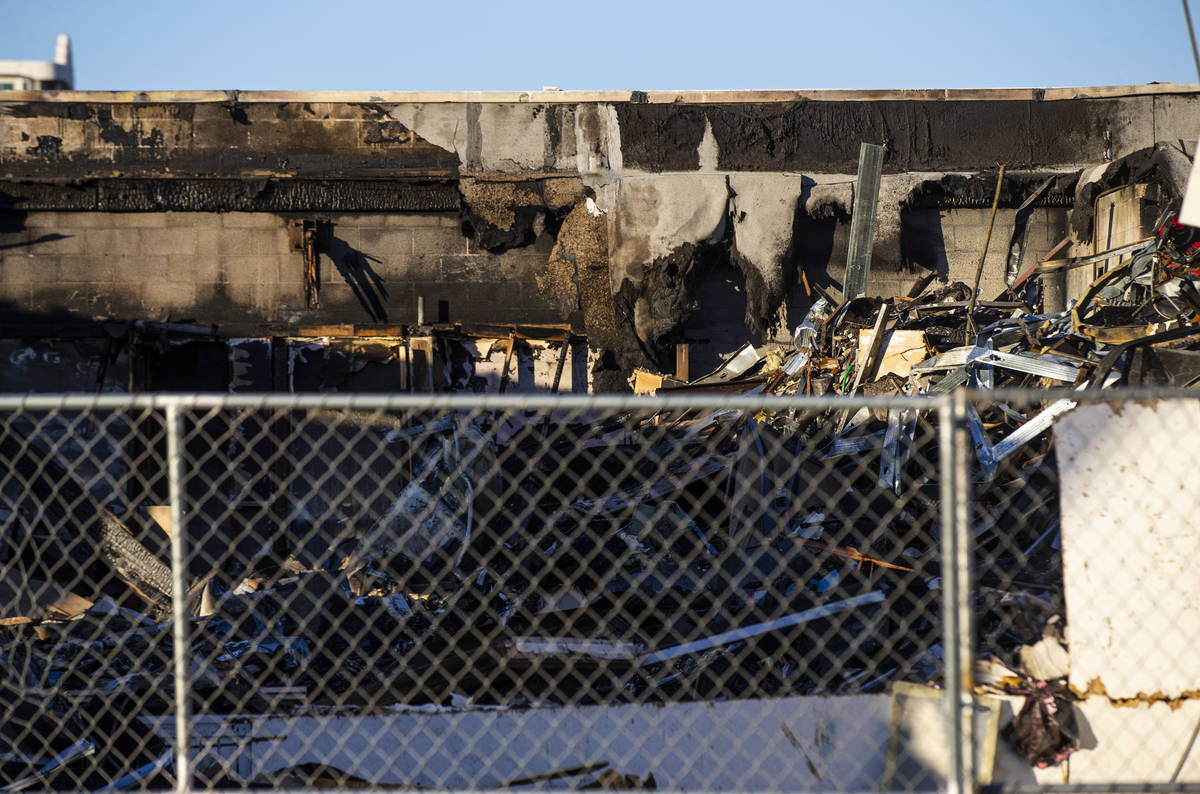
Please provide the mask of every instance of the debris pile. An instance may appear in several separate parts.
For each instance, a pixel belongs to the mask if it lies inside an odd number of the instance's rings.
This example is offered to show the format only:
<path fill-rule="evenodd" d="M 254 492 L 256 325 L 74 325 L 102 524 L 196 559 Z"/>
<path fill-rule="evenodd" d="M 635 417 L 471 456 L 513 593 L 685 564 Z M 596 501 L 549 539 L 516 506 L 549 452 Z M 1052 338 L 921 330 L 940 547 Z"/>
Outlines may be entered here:
<path fill-rule="evenodd" d="M 203 495 L 189 509 L 189 532 L 232 550 L 217 556 L 198 544 L 188 565 L 189 691 L 197 715 L 294 714 L 315 709 L 544 707 L 886 692 L 893 682 L 942 680 L 937 438 L 928 413 L 917 407 L 825 411 L 661 410 L 650 407 L 621 413 L 422 412 L 394 422 L 329 411 L 248 418 L 213 411 L 191 419 Z M 170 745 L 134 719 L 170 714 L 174 695 L 169 572 L 131 518 L 151 506 L 134 503 L 119 519 L 74 473 L 81 464 L 40 448 L 43 424 L 9 421 L 0 443 L 19 479 L 5 480 L 4 561 L 29 573 L 6 589 L 37 588 L 10 601 L 0 645 L 7 717 L 0 729 L 3 780 L 14 785 L 154 785 L 170 780 Z M 1200 297 L 1191 281 L 1200 244 L 1168 214 L 1065 313 L 1038 312 L 1036 272 L 1060 266 L 1051 259 L 1015 280 L 1005 294 L 982 302 L 968 285 L 923 282 L 906 297 L 837 299 L 818 294 L 789 346 L 743 347 L 716 371 L 687 383 L 649 372 L 634 373 L 638 391 L 923 397 L 961 388 L 1060 387 L 1099 389 L 1121 384 L 1193 385 L 1200 377 Z M 981 400 L 970 407 L 975 544 L 982 566 L 977 597 L 982 654 L 1004 670 L 986 685 L 1030 695 L 1010 734 L 1033 763 L 1061 761 L 1073 742 L 1061 688 L 1064 651 L 1053 635 L 1063 616 L 1055 462 L 1047 430 L 1075 401 L 1056 395 L 1039 407 Z M 252 478 L 221 455 L 257 455 L 301 460 L 285 477 L 269 466 Z M 88 449 L 124 443 L 119 423 L 102 423 Z M 267 493 L 249 519 L 230 506 L 235 495 Z M 89 544 L 84 556 L 55 554 L 55 543 Z M 109 569 L 102 588 L 82 573 Z M 242 555 L 247 535 L 258 551 Z"/>
<path fill-rule="evenodd" d="M 666 395 L 718 391 L 731 394 L 921 396 L 972 388 L 967 420 L 975 455 L 971 462 L 973 525 L 978 584 L 976 600 L 981 652 L 980 692 L 1024 696 L 1025 705 L 1003 734 L 1020 756 L 1038 767 L 1058 763 L 1079 747 L 1071 693 L 1065 685 L 1069 656 L 1062 642 L 1065 608 L 1062 591 L 1057 474 L 1049 431 L 1055 420 L 1078 404 L 1064 392 L 1124 387 L 1193 387 L 1200 383 L 1200 244 L 1196 229 L 1180 224 L 1172 207 L 1158 217 L 1153 236 L 1087 257 L 1053 260 L 1067 240 L 1023 274 L 1011 273 L 1010 286 L 993 300 L 981 300 L 968 284 L 954 283 L 934 288 L 931 274 L 905 296 L 886 299 L 862 297 L 839 301 L 817 288 L 808 314 L 797 328 L 791 345 L 745 346 L 714 372 L 689 382 L 637 370 L 631 384 L 640 393 Z M 825 456 L 878 454 L 878 488 L 901 494 L 914 486 L 913 460 L 933 460 L 915 437 L 930 430 L 921 410 L 892 409 L 882 412 L 828 411 L 799 429 L 811 438 L 825 438 Z M 1041 312 L 1041 288 L 1035 276 L 1092 265 L 1099 274 L 1065 312 Z M 1044 401 L 989 399 L 991 390 L 1023 390 L 1026 394 L 1055 389 Z"/>
<path fill-rule="evenodd" d="M 804 417 L 746 415 L 736 410 L 677 413 L 637 409 L 621 413 L 425 412 L 396 417 L 357 411 L 210 412 L 191 417 L 188 591 L 189 690 L 196 715 L 291 715 L 323 709 L 490 709 L 655 703 L 794 695 L 884 692 L 890 679 L 937 676 L 936 542 L 930 524 L 934 502 L 920 490 L 881 493 L 864 514 L 862 496 L 876 489 L 870 467 L 799 430 Z M 10 417 L 0 438 L 15 473 L 2 487 L 12 510 L 5 528 L 5 562 L 26 572 L 12 587 L 39 588 L 32 598 L 11 602 L 0 644 L 6 683 L 24 698 L 4 725 L 13 746 L 3 773 L 10 782 L 44 774 L 51 786 L 159 785 L 171 775 L 170 734 L 154 733 L 142 721 L 170 715 L 174 700 L 170 574 L 154 551 L 174 529 L 143 520 L 163 512 L 150 504 L 115 505 L 125 499 L 78 476 L 120 464 L 120 478 L 135 471 L 114 449 L 144 457 L 145 447 L 131 446 L 130 417 L 100 418 L 85 448 L 58 443 L 86 420 Z M 239 462 L 273 448 L 302 457 L 281 484 L 270 466 L 250 478 Z M 235 500 L 287 495 L 287 521 L 259 508 L 248 521 Z M 206 780 L 221 783 L 229 770 L 201 768 Z M 64 747 L 40 743 L 50 723 Z"/>

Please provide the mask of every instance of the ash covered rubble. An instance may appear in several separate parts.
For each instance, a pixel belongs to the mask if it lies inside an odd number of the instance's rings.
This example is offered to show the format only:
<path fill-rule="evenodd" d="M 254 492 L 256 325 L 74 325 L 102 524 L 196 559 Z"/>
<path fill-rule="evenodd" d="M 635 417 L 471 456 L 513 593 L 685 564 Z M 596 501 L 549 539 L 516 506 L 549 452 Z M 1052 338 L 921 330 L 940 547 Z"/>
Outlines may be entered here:
<path fill-rule="evenodd" d="M 882 558 L 900 553 L 890 542 L 878 558 L 859 549 L 867 522 L 850 520 L 855 497 L 840 485 L 817 488 L 804 499 L 844 518 L 830 519 L 800 504 L 732 505 L 726 489 L 741 490 L 737 460 L 751 435 L 771 454 L 771 492 L 797 483 L 796 460 L 814 477 L 824 466 L 818 446 L 793 437 L 791 418 L 759 422 L 728 413 L 666 416 L 647 411 L 605 416 L 585 414 L 551 428 L 546 416 L 446 414 L 401 432 L 350 419 L 392 437 L 388 445 L 404 449 L 402 482 L 352 527 L 295 523 L 288 537 L 248 563 L 208 561 L 213 569 L 198 575 L 199 558 L 189 564 L 190 694 L 195 715 L 367 714 L 389 709 L 461 710 L 603 706 L 882 691 L 890 677 L 922 677 L 913 659 L 930 668 L 937 620 L 919 613 L 930 596 L 915 548 L 901 564 Z M 130 715 L 152 721 L 171 713 L 173 693 L 170 610 L 120 577 L 107 577 L 103 595 L 14 618 L 0 643 L 10 685 L 22 704 L 5 723 L 7 781 L 37 778 L 51 786 L 160 785 L 170 781 L 170 733 L 111 730 Z M 207 781 L 248 783 L 214 761 L 197 772 Z M 877 508 L 906 523 L 905 502 L 889 494 Z M 62 736 L 62 752 L 87 747 L 56 764 L 45 736 Z M 49 565 L 60 580 L 79 590 L 78 569 Z M 326 411 L 309 422 L 312 432 L 333 421 Z M 75 485 L 76 502 L 90 503 L 89 489 Z M 597 766 L 580 783 L 596 782 Z"/>
<path fill-rule="evenodd" d="M 347 517 L 334 507 L 359 493 L 322 494 L 301 477 L 284 486 L 293 508 L 251 556 L 197 554 L 188 565 L 189 693 L 194 713 L 236 720 L 251 715 L 357 714 L 400 709 L 459 711 L 669 703 L 886 692 L 893 683 L 942 681 L 937 440 L 928 413 L 917 408 L 771 412 L 726 409 L 665 412 L 651 408 L 617 414 L 441 413 L 398 422 L 322 413 L 306 420 L 310 450 L 341 442 L 335 429 L 352 424 L 353 443 L 387 447 L 387 478 Z M 1038 262 L 993 300 L 980 300 L 969 285 L 921 283 L 907 297 L 838 299 L 814 287 L 814 303 L 789 346 L 744 347 L 711 374 L 687 382 L 649 371 L 634 372 L 635 391 L 659 393 L 934 395 L 968 387 L 985 393 L 971 404 L 973 527 L 979 570 L 980 685 L 984 690 L 1028 694 L 1028 704 L 1004 733 L 1030 763 L 1057 763 L 1077 745 L 1064 678 L 1056 465 L 1048 429 L 1075 403 L 1060 390 L 1200 382 L 1200 241 L 1168 211 L 1148 239 L 1128 246 L 1066 312 L 1044 313 L 1036 275 L 1119 255 Z M 4 564 L 39 576 L 6 577 L 11 598 L 0 639 L 6 717 L 0 729 L 2 782 L 22 788 L 170 785 L 171 734 L 148 728 L 173 710 L 169 573 L 140 526 L 145 503 L 110 509 L 96 465 L 61 459 L 109 442 L 46 451 L 46 424 L 12 422 L 5 429 L 5 452 L 23 479 L 5 481 Z M 1042 405 L 1014 406 L 986 399 L 986 390 L 1011 387 L 1057 388 Z M 259 784 L 210 757 L 196 772 L 208 783 Z M 559 776 L 587 783 L 619 776 L 629 788 L 653 783 L 594 766 Z M 200 505 L 190 520 L 231 533 L 228 507 Z M 344 772 L 311 765 L 289 769 L 286 779 L 347 781 Z M 103 527 L 94 544 L 78 527 Z"/>
<path fill-rule="evenodd" d="M 1148 237 L 1088 256 L 1055 259 L 1067 240 L 1022 273 L 1009 272 L 1009 287 L 991 300 L 981 300 L 968 284 L 954 283 L 933 288 L 933 275 L 919 282 L 908 295 L 887 299 L 861 297 L 837 301 L 822 289 L 810 287 L 813 305 L 790 345 L 746 346 L 715 372 L 689 382 L 641 369 L 630 380 L 636 392 L 663 395 L 714 391 L 749 394 L 924 396 L 971 388 L 966 417 L 972 443 L 972 522 L 978 583 L 975 600 L 980 636 L 977 693 L 1024 696 L 1024 704 L 1001 734 L 1018 756 L 1038 768 L 1060 763 L 1081 745 L 1073 704 L 1078 693 L 1068 688 L 1069 655 L 1066 646 L 1056 463 L 1050 430 L 1055 420 L 1078 405 L 1069 393 L 1128 386 L 1191 388 L 1200 382 L 1200 232 L 1177 221 L 1177 201 L 1159 214 Z M 814 421 L 807 433 L 829 434 L 825 456 L 877 454 L 877 488 L 904 494 L 916 463 L 934 460 L 913 440 L 929 430 L 921 410 L 863 410 L 852 417 L 832 410 Z M 1040 276 L 1091 266 L 1100 274 L 1061 312 L 1044 312 Z M 992 390 L 1032 393 L 1050 388 L 1054 396 L 1011 405 L 987 395 Z"/>

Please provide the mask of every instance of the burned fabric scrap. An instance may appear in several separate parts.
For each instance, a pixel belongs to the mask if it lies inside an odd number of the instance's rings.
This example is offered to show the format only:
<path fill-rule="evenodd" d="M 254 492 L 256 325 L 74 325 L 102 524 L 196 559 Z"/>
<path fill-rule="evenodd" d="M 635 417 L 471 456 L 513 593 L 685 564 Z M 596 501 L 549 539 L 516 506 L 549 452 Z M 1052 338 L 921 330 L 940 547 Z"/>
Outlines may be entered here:
<path fill-rule="evenodd" d="M 1019 712 L 1012 722 L 1002 730 L 1002 736 L 1019 755 L 1031 765 L 1043 767 L 1060 763 L 1068 758 L 1070 754 L 1079 748 L 1079 738 L 1074 705 L 1069 694 L 1064 688 L 1041 681 L 1033 691 L 1028 694 Z"/>

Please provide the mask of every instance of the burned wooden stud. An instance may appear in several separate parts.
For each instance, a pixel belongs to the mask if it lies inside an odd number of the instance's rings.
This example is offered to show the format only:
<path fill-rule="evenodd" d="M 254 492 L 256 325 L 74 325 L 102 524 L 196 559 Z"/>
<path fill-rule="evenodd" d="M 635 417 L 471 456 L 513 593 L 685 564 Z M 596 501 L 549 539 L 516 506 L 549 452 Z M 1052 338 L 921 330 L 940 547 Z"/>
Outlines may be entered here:
<path fill-rule="evenodd" d="M 690 348 L 688 343 L 680 343 L 676 345 L 675 372 L 675 378 L 686 383 L 689 379 L 689 364 Z"/>
<path fill-rule="evenodd" d="M 293 219 L 288 222 L 289 251 L 303 253 L 304 280 L 307 309 L 319 309 L 319 260 L 317 246 L 317 220 Z"/>
<path fill-rule="evenodd" d="M 974 320 L 974 315 L 982 273 L 984 267 L 996 216 L 1004 178 L 1005 166 L 1001 165 L 998 172 L 994 195 L 982 249 L 974 277 L 974 283 L 967 310 L 966 325 L 964 331 L 964 343 L 968 342 L 977 332 Z"/>
<path fill-rule="evenodd" d="M 515 334 L 510 334 L 508 340 L 508 346 L 502 367 L 499 389 L 499 393 L 505 393 L 509 380 L 509 370 L 510 364 L 515 348 L 516 342 L 516 338 Z"/>
<path fill-rule="evenodd" d="M 571 338 L 569 334 L 564 336 L 562 344 L 556 365 L 556 369 L 552 383 L 551 394 L 557 394 L 559 390 L 565 363 L 571 342 Z"/>

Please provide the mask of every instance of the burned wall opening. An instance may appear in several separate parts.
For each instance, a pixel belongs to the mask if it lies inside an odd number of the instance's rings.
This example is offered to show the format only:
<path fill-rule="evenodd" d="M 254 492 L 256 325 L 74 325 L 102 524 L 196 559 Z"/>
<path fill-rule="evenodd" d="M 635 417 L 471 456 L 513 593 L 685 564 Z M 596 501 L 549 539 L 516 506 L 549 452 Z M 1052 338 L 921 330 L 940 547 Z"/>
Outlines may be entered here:
<path fill-rule="evenodd" d="M 674 371 L 674 346 L 679 327 L 703 308 L 696 293 L 699 278 L 706 273 L 727 273 L 736 269 L 731 262 L 728 241 L 716 243 L 687 243 L 643 267 L 638 283 L 626 279 L 615 297 L 618 313 L 625 325 L 625 341 L 621 352 L 626 366 L 636 366 L 648 361 L 661 371 Z M 717 280 L 709 280 L 707 286 L 717 288 L 722 300 L 737 302 L 737 292 L 721 288 L 719 275 Z M 727 281 L 725 286 L 733 286 L 737 281 Z"/>
<path fill-rule="evenodd" d="M 695 377 L 715 369 L 731 354 L 747 342 L 762 344 L 762 334 L 752 334 L 745 321 L 747 309 L 746 280 L 741 270 L 718 255 L 702 258 L 687 288 L 699 308 L 683 320 L 677 330 L 666 337 L 664 345 L 687 344 L 689 348 L 689 367 L 691 375 Z M 674 372 L 673 358 L 667 371 Z M 665 350 L 663 355 L 674 356 L 673 351 Z"/>

